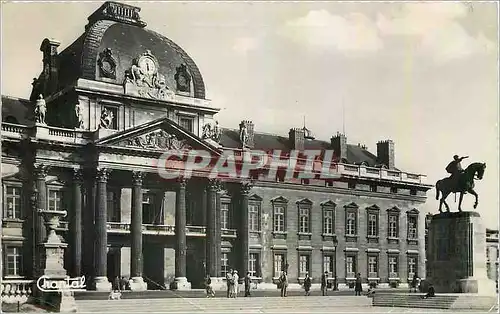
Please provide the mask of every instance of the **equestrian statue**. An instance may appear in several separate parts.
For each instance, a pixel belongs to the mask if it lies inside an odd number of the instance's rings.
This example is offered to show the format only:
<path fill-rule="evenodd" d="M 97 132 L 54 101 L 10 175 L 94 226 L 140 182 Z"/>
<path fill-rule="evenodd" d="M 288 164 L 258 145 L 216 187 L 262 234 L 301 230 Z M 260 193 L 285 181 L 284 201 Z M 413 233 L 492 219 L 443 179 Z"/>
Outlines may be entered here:
<path fill-rule="evenodd" d="M 459 213 L 462 211 L 461 206 L 464 194 L 469 193 L 475 196 L 474 210 L 476 209 L 478 204 L 478 194 L 473 190 L 474 186 L 474 179 L 482 180 L 486 166 L 486 164 L 477 162 L 471 164 L 464 170 L 463 170 L 460 162 L 469 156 L 461 157 L 454 155 L 452 160 L 445 169 L 448 173 L 452 174 L 449 177 L 436 181 L 436 200 L 439 200 L 440 193 L 441 191 L 441 197 L 439 207 L 440 214 L 442 211 L 442 205 L 445 204 L 447 212 L 450 212 L 450 208 L 446 202 L 446 199 L 450 193 L 460 193 L 458 208 Z"/>

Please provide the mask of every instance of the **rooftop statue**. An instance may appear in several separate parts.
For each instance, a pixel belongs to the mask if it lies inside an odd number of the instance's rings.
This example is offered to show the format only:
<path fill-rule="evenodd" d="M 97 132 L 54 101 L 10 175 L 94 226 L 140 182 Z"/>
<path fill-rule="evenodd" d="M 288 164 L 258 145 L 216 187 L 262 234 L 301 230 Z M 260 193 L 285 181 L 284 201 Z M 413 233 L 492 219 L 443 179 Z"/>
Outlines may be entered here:
<path fill-rule="evenodd" d="M 461 157 L 454 155 L 452 160 L 445 169 L 452 176 L 436 181 L 436 200 L 438 200 L 441 192 L 441 197 L 439 206 L 439 210 L 442 214 L 442 205 L 445 205 L 447 212 L 450 212 L 450 208 L 446 202 L 446 199 L 450 193 L 460 193 L 458 208 L 459 213 L 462 211 L 461 206 L 464 194 L 469 193 L 475 196 L 474 210 L 476 209 L 478 204 L 478 195 L 474 190 L 474 179 L 482 180 L 486 166 L 486 164 L 477 162 L 470 164 L 464 171 L 460 163 L 469 156 Z"/>
<path fill-rule="evenodd" d="M 45 120 L 46 114 L 46 103 L 44 99 L 42 94 L 40 94 L 37 99 L 35 105 L 35 122 L 41 124 L 46 124 Z"/>

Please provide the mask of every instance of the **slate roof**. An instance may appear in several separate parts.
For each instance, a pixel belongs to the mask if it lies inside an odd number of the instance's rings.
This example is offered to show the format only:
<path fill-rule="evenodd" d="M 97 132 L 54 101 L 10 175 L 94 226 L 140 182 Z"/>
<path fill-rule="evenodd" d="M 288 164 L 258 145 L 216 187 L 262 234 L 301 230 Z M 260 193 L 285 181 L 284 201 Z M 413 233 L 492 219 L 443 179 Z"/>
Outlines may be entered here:
<path fill-rule="evenodd" d="M 1 95 L 2 115 L 2 121 L 7 122 L 11 122 L 21 124 L 28 124 L 30 123 L 32 103 L 29 100 Z"/>
<path fill-rule="evenodd" d="M 253 149 L 269 151 L 267 150 L 279 150 L 286 151 L 292 149 L 288 137 L 271 134 L 254 132 L 254 145 Z M 347 149 L 347 163 L 360 164 L 364 161 L 369 166 L 375 167 L 379 165 L 376 155 L 373 154 L 362 147 L 357 145 L 348 144 Z M 237 148 L 241 147 L 239 139 L 239 130 L 222 128 L 222 133 L 220 143 L 223 146 L 227 148 Z M 304 144 L 304 149 L 319 150 L 327 150 L 332 149 L 331 142 L 319 140 L 306 140 Z"/>
<path fill-rule="evenodd" d="M 149 49 L 158 60 L 160 68 L 159 73 L 164 75 L 169 88 L 176 89 L 174 78 L 176 67 L 182 63 L 186 64 L 193 81 L 193 97 L 205 99 L 205 86 L 203 78 L 199 69 L 192 58 L 179 46 L 171 40 L 156 32 L 140 27 L 108 20 L 99 20 L 88 26 L 85 32 L 66 48 L 58 54 L 60 90 L 66 85 L 73 83 L 76 79 L 81 78 L 92 80 L 101 80 L 96 64 L 100 53 L 106 48 L 110 48 L 117 63 L 116 72 L 116 78 L 113 83 L 122 84 L 124 80 L 124 72 L 129 69 L 132 64 L 132 60 Z M 110 78 L 105 80 L 110 83 Z"/>

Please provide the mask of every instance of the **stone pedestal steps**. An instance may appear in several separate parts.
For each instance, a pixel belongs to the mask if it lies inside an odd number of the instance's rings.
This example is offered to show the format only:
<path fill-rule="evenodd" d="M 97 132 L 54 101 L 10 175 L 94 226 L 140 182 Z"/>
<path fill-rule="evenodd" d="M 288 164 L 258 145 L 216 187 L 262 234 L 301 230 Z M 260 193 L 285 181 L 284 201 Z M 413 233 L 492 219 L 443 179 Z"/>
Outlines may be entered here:
<path fill-rule="evenodd" d="M 136 312 L 184 312 L 188 313 L 197 312 L 244 312 L 260 313 L 264 312 L 284 312 L 286 313 L 299 311 L 304 312 L 323 312 L 327 309 L 336 308 L 371 308 L 371 299 L 365 297 L 347 296 L 340 296 L 336 297 L 296 297 L 278 298 L 274 297 L 268 298 L 264 297 L 227 299 L 228 298 L 188 298 L 148 299 L 95 300 L 76 300 L 78 311 L 83 313 L 92 312 L 98 313 L 107 312 L 119 313 Z"/>
<path fill-rule="evenodd" d="M 438 295 L 434 297 L 426 299 L 422 299 L 422 294 L 376 294 L 373 299 L 373 306 L 382 307 L 395 307 L 418 308 L 446 309 L 469 310 L 489 310 L 495 307 L 495 304 L 498 304 L 496 296 L 479 296 L 466 294 L 444 295 Z"/>

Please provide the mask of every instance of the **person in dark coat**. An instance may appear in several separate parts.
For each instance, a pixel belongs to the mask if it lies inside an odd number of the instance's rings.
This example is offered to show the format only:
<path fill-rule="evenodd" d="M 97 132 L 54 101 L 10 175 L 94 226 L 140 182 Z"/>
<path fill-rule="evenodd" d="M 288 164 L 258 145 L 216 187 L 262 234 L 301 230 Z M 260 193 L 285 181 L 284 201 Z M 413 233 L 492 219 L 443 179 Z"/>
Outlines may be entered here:
<path fill-rule="evenodd" d="M 410 284 L 410 292 L 411 294 L 412 290 L 416 293 L 417 292 L 418 282 L 418 278 L 419 280 L 417 273 L 414 273 L 412 280 Z"/>
<path fill-rule="evenodd" d="M 322 295 L 325 296 L 327 295 L 327 286 L 328 272 L 325 271 L 323 275 L 322 273 L 321 280 L 321 287 Z"/>
<path fill-rule="evenodd" d="M 121 291 L 120 286 L 120 280 L 118 276 L 117 275 L 114 279 L 113 284 L 113 290 L 116 291 Z"/>
<path fill-rule="evenodd" d="M 359 272 L 356 276 L 355 285 L 355 295 L 357 296 L 361 296 L 362 288 L 362 282 L 360 273 Z"/>
<path fill-rule="evenodd" d="M 310 295 L 311 282 L 311 278 L 307 272 L 304 280 L 304 284 L 305 295 L 308 296 Z"/>
<path fill-rule="evenodd" d="M 250 272 L 247 272 L 247 273 L 244 279 L 245 293 L 245 297 L 249 297 L 250 295 L 250 287 L 251 283 Z"/>

